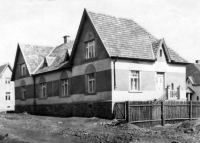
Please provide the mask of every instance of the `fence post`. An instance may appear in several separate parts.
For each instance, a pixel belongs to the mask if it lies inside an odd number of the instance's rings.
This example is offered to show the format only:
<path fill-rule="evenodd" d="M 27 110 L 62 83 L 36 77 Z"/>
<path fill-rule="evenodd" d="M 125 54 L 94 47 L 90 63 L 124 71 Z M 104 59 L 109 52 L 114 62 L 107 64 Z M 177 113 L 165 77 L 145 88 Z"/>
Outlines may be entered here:
<path fill-rule="evenodd" d="M 189 114 L 190 122 L 192 119 L 192 100 L 190 100 L 189 104 L 190 102 L 190 107 Z"/>
<path fill-rule="evenodd" d="M 128 101 L 126 101 L 126 121 L 129 122 L 130 122 L 130 102 Z"/>
<path fill-rule="evenodd" d="M 164 126 L 165 126 L 164 112 L 164 101 L 161 101 L 161 125 Z"/>

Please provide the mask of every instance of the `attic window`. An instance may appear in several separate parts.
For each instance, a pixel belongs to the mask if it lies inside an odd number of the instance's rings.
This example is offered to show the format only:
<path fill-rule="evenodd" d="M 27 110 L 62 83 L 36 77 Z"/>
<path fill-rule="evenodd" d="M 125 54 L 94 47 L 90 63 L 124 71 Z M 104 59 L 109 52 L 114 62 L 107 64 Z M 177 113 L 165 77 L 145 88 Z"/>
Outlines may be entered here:
<path fill-rule="evenodd" d="M 24 63 L 20 65 L 20 74 L 21 76 L 25 76 L 26 74 L 26 67 Z"/>
<path fill-rule="evenodd" d="M 160 57 L 162 57 L 162 50 L 160 48 Z"/>

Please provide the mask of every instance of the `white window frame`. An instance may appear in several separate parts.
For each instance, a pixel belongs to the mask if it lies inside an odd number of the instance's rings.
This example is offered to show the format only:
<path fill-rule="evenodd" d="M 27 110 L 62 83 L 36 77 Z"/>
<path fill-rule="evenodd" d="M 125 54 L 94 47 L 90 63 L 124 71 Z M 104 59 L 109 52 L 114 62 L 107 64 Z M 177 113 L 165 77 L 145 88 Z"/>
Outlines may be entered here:
<path fill-rule="evenodd" d="M 62 84 L 62 94 L 60 95 L 65 96 L 69 95 L 69 79 L 63 79 L 61 80 Z"/>
<path fill-rule="evenodd" d="M 94 93 L 95 91 L 95 73 L 89 73 L 91 74 L 87 74 L 88 90 L 88 93 Z M 93 75 L 93 78 L 89 77 L 92 75 Z"/>
<path fill-rule="evenodd" d="M 90 41 L 86 42 L 86 59 L 88 59 L 96 57 L 96 53 L 95 44 L 95 40 Z"/>
<path fill-rule="evenodd" d="M 47 95 L 46 91 L 47 93 L 46 88 L 46 82 L 42 83 L 40 83 L 41 93 L 41 98 L 46 98 L 47 96 L 45 95 Z"/>
<path fill-rule="evenodd" d="M 11 99 L 10 92 L 6 92 L 5 95 L 6 93 L 5 99 L 6 101 L 10 101 Z"/>
<path fill-rule="evenodd" d="M 129 75 L 129 91 L 132 92 L 140 92 L 141 90 L 141 72 L 139 71 L 134 70 L 130 70 Z M 132 85 L 132 80 L 134 83 L 134 79 L 137 79 L 137 89 L 131 88 L 135 86 Z M 134 77 L 133 74 L 133 72 L 134 72 L 138 75 Z"/>
<path fill-rule="evenodd" d="M 24 86 L 21 87 L 21 92 L 22 96 L 21 97 L 23 100 L 26 99 L 26 87 Z"/>
<path fill-rule="evenodd" d="M 10 78 L 6 78 L 5 80 L 5 84 L 10 84 Z"/>
<path fill-rule="evenodd" d="M 26 68 L 25 64 L 21 64 L 20 67 L 20 74 L 21 76 L 25 76 L 26 74 Z"/>

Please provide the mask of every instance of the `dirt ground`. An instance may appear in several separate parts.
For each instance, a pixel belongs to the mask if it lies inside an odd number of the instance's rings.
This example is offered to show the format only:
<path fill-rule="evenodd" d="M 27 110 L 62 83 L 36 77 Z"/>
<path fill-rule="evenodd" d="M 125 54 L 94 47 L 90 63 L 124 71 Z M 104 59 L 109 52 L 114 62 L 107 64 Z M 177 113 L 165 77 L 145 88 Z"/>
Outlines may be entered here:
<path fill-rule="evenodd" d="M 200 142 L 200 121 L 186 121 L 182 123 L 176 124 L 168 124 L 164 127 L 160 126 L 157 126 L 149 128 L 141 128 L 132 124 L 129 124 L 125 122 L 120 122 L 116 120 L 106 120 L 93 117 L 94 118 L 77 118 L 79 117 L 63 118 L 52 117 L 38 116 L 31 115 L 24 113 L 20 114 L 8 113 L 0 113 L 0 142 L 5 143 L 196 143 Z"/>

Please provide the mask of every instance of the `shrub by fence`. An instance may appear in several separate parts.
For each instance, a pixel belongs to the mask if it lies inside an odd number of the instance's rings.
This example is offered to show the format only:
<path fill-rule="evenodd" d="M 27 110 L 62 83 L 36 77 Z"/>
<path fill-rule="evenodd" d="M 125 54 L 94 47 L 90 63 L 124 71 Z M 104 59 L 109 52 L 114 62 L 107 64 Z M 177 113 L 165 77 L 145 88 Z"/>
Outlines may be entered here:
<path fill-rule="evenodd" d="M 162 101 L 158 102 L 150 101 L 128 101 L 126 102 L 121 102 L 115 103 L 114 108 L 114 112 L 115 118 L 120 119 L 125 119 L 129 122 L 134 123 L 140 123 L 155 122 L 160 123 L 165 126 L 165 122 L 173 121 L 188 120 L 196 119 L 200 117 L 200 102 L 198 101 Z"/>

